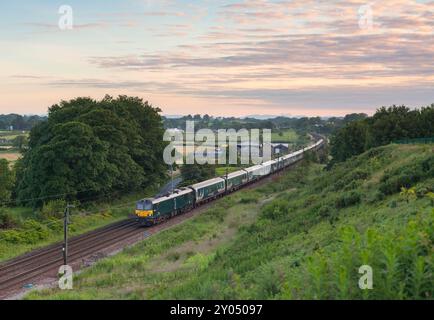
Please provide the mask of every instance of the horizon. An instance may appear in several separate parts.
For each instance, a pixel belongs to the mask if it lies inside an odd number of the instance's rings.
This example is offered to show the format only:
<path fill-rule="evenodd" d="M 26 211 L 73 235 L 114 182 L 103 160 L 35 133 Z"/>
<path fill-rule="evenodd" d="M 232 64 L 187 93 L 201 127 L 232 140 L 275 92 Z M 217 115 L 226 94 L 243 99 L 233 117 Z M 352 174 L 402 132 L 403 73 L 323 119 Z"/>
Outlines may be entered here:
<path fill-rule="evenodd" d="M 352 113 L 365 113 L 371 116 L 380 106 L 405 105 L 414 108 L 430 105 L 434 99 L 433 81 L 434 75 L 432 34 L 434 30 L 434 2 L 425 0 L 404 0 L 367 3 L 357 0 L 320 3 L 315 1 L 227 0 L 216 3 L 208 1 L 200 4 L 190 0 L 145 1 L 141 0 L 91 2 L 73 0 L 63 3 L 54 0 L 27 2 L 18 0 L 12 3 L 1 3 L 2 12 L 8 13 L 0 23 L 0 43 L 1 93 L 0 113 L 46 114 L 51 105 L 77 97 L 86 96 L 99 100 L 107 94 L 138 96 L 163 111 L 162 115 L 181 114 L 203 114 L 240 117 L 255 115 L 279 116 L 286 115 L 337 117 Z"/>
<path fill-rule="evenodd" d="M 184 117 L 191 116 L 199 115 L 203 117 L 207 115 L 213 118 L 229 118 L 246 119 L 248 118 L 260 120 L 274 119 L 279 117 L 288 118 L 299 118 L 310 117 L 308 118 L 319 117 L 314 115 L 313 116 L 293 115 L 270 115 L 262 114 L 264 115 L 256 114 L 241 116 L 233 116 L 229 115 L 223 116 L 216 116 L 205 113 L 202 114 L 180 114 L 176 115 L 166 114 L 161 114 L 161 116 L 170 119 L 179 119 Z M 43 117 L 48 117 L 48 113 L 42 114 L 35 114 L 27 113 L 22 114 L 13 112 L 11 113 L 1 113 L 0 116 L 17 115 L 25 117 L 30 117 L 34 116 Z M 342 116 L 331 115 L 325 116 L 320 116 L 321 119 L 336 118 L 342 118 L 353 113 L 349 113 Z M 368 117 L 372 115 L 367 114 Z"/>

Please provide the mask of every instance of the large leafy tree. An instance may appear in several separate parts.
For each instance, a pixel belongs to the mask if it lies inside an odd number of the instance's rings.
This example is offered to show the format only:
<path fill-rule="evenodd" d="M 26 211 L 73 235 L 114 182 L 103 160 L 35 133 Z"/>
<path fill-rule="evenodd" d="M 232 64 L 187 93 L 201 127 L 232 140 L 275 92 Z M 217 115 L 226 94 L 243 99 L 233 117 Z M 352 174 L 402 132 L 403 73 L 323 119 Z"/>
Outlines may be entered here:
<path fill-rule="evenodd" d="M 107 96 L 99 102 L 88 98 L 79 98 L 52 106 L 49 111 L 48 120 L 34 127 L 30 135 L 29 146 L 17 168 L 18 183 L 16 192 L 19 201 L 37 206 L 52 198 L 87 199 L 91 197 L 116 193 L 120 194 L 135 190 L 159 180 L 163 177 L 165 170 L 162 154 L 165 146 L 160 110 L 135 97 L 121 96 L 115 99 Z"/>

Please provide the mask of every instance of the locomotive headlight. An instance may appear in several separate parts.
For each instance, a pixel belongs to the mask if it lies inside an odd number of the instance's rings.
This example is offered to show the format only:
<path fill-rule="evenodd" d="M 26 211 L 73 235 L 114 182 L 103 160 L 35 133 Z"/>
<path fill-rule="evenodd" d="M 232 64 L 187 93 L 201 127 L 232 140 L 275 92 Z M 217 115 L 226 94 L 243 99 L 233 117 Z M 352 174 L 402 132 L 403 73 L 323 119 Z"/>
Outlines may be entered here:
<path fill-rule="evenodd" d="M 141 218 L 152 216 L 153 214 L 153 210 L 136 210 L 136 215 L 139 217 L 143 217 Z"/>

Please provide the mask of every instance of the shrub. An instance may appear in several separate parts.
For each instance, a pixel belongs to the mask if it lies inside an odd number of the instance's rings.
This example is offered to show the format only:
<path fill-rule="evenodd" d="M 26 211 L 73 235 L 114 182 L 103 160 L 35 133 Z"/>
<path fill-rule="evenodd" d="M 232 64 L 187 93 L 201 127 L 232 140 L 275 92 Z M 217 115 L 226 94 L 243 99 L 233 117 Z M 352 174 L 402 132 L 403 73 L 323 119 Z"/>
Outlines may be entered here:
<path fill-rule="evenodd" d="M 419 180 L 418 176 L 417 176 L 413 174 L 407 174 L 403 173 L 403 174 L 396 176 L 391 177 L 387 179 L 387 180 L 380 184 L 379 190 L 384 194 L 387 195 L 391 195 L 396 193 L 400 191 L 402 187 L 406 188 L 410 188 L 412 184 L 418 181 Z"/>
<path fill-rule="evenodd" d="M 394 194 L 398 192 L 403 188 L 409 188 L 414 185 L 420 181 L 425 180 L 434 176 L 434 157 L 430 156 L 426 158 L 415 162 L 407 166 L 390 171 L 387 171 L 383 177 L 382 176 L 381 183 L 379 189 L 383 194 L 388 195 Z"/>
<path fill-rule="evenodd" d="M 24 222 L 21 229 L 9 230 L 3 232 L 2 235 L 5 241 L 14 244 L 34 244 L 41 240 L 46 240 L 49 236 L 49 229 L 45 226 L 38 222 L 34 220 L 29 219 Z"/>
<path fill-rule="evenodd" d="M 335 204 L 336 208 L 345 208 L 360 203 L 361 199 L 361 196 L 359 192 L 355 191 L 351 191 L 343 194 L 336 199 Z"/>
<path fill-rule="evenodd" d="M 45 202 L 41 210 L 41 212 L 42 216 L 46 218 L 59 218 L 63 217 L 63 213 L 65 209 L 67 203 L 63 200 L 51 200 L 46 203 Z"/>
<path fill-rule="evenodd" d="M 247 193 L 242 195 L 240 201 L 239 199 L 239 203 L 244 204 L 253 203 L 257 203 L 258 201 L 258 195 L 254 193 Z"/>
<path fill-rule="evenodd" d="M 331 216 L 333 212 L 333 210 L 330 206 L 326 205 L 324 205 L 319 208 L 318 213 L 322 218 L 326 218 Z"/>
<path fill-rule="evenodd" d="M 17 218 L 12 214 L 4 209 L 0 208 L 0 229 L 8 229 L 16 227 L 19 225 L 19 222 Z"/>
<path fill-rule="evenodd" d="M 287 214 L 289 209 L 289 203 L 286 201 L 282 199 L 278 199 L 269 204 L 267 204 L 264 208 L 262 212 L 264 218 L 273 220 L 283 216 Z"/>

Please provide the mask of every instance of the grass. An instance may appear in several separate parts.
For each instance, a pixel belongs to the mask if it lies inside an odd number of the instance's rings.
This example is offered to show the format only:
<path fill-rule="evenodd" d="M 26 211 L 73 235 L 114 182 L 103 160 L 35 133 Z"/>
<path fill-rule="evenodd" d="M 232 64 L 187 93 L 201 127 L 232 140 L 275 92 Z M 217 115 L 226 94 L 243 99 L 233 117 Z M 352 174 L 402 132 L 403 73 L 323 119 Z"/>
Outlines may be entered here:
<path fill-rule="evenodd" d="M 30 133 L 28 131 L 24 131 L 24 134 L 23 131 L 17 130 L 10 131 L 8 130 L 0 130 L 0 137 L 9 136 L 27 135 Z"/>
<path fill-rule="evenodd" d="M 217 177 L 221 177 L 226 175 L 226 167 L 217 167 L 216 170 L 216 175 Z M 228 173 L 236 172 L 237 171 L 241 170 L 241 167 L 234 167 L 230 166 L 229 168 L 228 166 Z"/>
<path fill-rule="evenodd" d="M 280 142 L 293 143 L 297 142 L 299 137 L 297 133 L 292 129 L 285 129 L 285 130 L 274 132 L 273 131 L 271 136 L 272 142 Z"/>
<path fill-rule="evenodd" d="M 371 150 L 325 172 L 319 164 L 303 165 L 254 190 L 244 190 L 218 201 L 202 214 L 182 224 L 160 233 L 115 256 L 101 261 L 74 278 L 74 290 L 62 291 L 55 289 L 31 292 L 26 299 L 432 299 L 434 284 L 432 275 L 433 269 L 434 215 L 433 200 L 428 197 L 434 188 L 433 155 L 432 149 L 426 146 L 396 146 L 392 145 Z M 385 186 L 390 186 L 390 174 L 399 170 L 407 173 L 410 167 L 414 175 L 412 185 L 418 195 L 410 199 L 402 197 L 398 191 L 390 194 Z M 374 275 L 373 290 L 360 290 L 359 285 L 359 268 L 363 265 L 371 265 Z"/>

